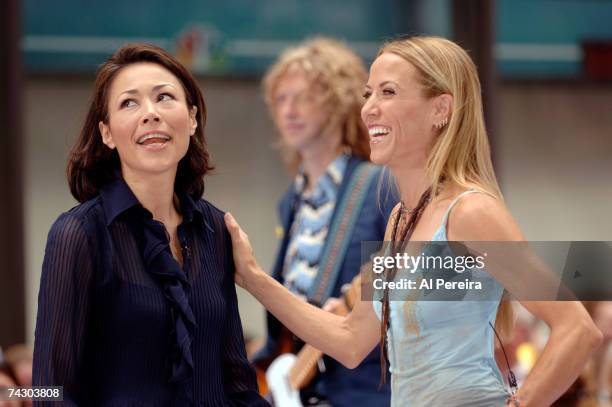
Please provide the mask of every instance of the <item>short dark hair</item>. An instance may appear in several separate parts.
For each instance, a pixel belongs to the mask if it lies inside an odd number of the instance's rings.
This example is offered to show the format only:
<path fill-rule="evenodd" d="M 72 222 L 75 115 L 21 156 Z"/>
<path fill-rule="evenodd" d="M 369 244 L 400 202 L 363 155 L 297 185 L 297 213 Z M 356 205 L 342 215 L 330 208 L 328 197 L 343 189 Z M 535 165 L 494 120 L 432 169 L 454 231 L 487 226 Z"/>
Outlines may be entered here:
<path fill-rule="evenodd" d="M 146 44 L 127 44 L 116 51 L 97 71 L 93 95 L 84 124 L 77 140 L 70 153 L 67 168 L 67 176 L 71 194 L 80 202 L 84 202 L 98 195 L 101 188 L 115 178 L 121 167 L 117 151 L 103 144 L 99 126 L 100 121 L 108 123 L 108 95 L 112 81 L 122 68 L 135 63 L 148 62 L 157 64 L 165 68 L 178 78 L 184 88 L 188 107 L 197 106 L 196 118 L 197 124 L 195 134 L 191 137 L 187 153 L 179 162 L 175 182 L 175 190 L 187 193 L 198 200 L 204 192 L 204 183 L 203 176 L 212 169 L 204 135 L 204 127 L 206 119 L 206 108 L 202 94 L 195 80 L 188 70 L 170 54 L 157 46 Z"/>

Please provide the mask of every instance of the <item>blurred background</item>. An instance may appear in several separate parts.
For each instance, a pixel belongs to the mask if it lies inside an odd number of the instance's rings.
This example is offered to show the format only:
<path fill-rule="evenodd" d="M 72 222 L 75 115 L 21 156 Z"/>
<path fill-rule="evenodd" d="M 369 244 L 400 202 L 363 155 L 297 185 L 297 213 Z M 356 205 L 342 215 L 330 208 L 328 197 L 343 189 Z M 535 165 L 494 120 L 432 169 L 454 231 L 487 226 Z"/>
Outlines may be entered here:
<path fill-rule="evenodd" d="M 311 36 L 322 34 L 342 39 L 369 63 L 384 40 L 403 34 L 441 35 L 455 40 L 470 52 L 479 69 L 483 85 L 486 113 L 497 173 L 510 209 L 529 240 L 612 240 L 612 0 L 236 0 L 224 1 L 184 0 L 175 4 L 160 0 L 85 2 L 78 0 L 3 0 L 0 6 L 1 53 L 0 66 L 0 191 L 0 347 L 22 342 L 32 344 L 40 273 L 47 233 L 56 217 L 76 204 L 68 190 L 65 175 L 66 156 L 81 126 L 92 89 L 95 70 L 113 51 L 126 42 L 141 41 L 157 44 L 173 52 L 198 77 L 209 113 L 205 132 L 217 171 L 206 179 L 205 198 L 235 214 L 251 237 L 260 265 L 269 269 L 276 250 L 276 203 L 291 180 L 273 146 L 276 135 L 261 93 L 260 76 L 282 49 Z M 239 296 L 245 333 L 255 338 L 263 335 L 265 313 L 259 304 L 240 289 Z"/>

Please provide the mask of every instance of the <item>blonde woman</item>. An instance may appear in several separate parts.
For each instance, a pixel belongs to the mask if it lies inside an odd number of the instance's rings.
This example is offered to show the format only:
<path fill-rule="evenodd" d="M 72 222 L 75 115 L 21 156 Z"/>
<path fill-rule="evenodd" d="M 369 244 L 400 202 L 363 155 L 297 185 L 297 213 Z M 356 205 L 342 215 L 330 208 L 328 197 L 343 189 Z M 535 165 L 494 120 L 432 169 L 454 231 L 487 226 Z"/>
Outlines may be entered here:
<path fill-rule="evenodd" d="M 271 276 L 297 296 L 320 305 L 327 303 L 329 310 L 341 295 L 341 287 L 349 283 L 358 274 L 361 263 L 361 240 L 382 240 L 388 218 L 397 199 L 382 199 L 380 208 L 376 198 L 380 168 L 369 163 L 369 134 L 360 117 L 363 86 L 368 74 L 361 59 L 340 42 L 329 38 L 314 38 L 284 51 L 265 75 L 263 84 L 266 101 L 279 134 L 279 146 L 294 180 L 279 203 L 279 220 L 283 231 Z M 326 371 L 300 392 L 303 404 L 325 406 L 328 402 L 335 407 L 389 406 L 390 386 L 379 387 L 378 351 L 373 351 L 356 369 L 350 370 L 333 360 L 325 360 Z M 284 342 L 290 342 L 291 351 L 297 351 L 299 344 L 283 340 L 287 331 L 277 319 L 268 313 L 266 344 L 251 360 L 261 370 L 267 369 L 273 359 L 279 355 Z"/>
<path fill-rule="evenodd" d="M 504 286 L 495 282 L 496 301 L 451 302 L 418 301 L 414 302 L 360 302 L 348 317 L 342 318 L 328 314 L 297 300 L 259 268 L 254 258 L 246 236 L 231 215 L 226 214 L 226 222 L 232 235 L 238 282 L 250 292 L 271 312 L 297 335 L 349 367 L 355 366 L 378 343 L 385 344 L 387 337 L 392 376 L 392 406 L 545 406 L 557 399 L 579 374 L 589 356 L 601 341 L 601 334 L 581 305 L 574 302 L 522 302 L 528 309 L 551 328 L 549 340 L 539 360 L 517 393 L 511 396 L 506 392 L 493 356 L 493 334 L 490 324 L 504 322 L 508 317 L 507 309 L 499 306 Z M 370 131 L 371 160 L 389 167 L 399 183 L 401 199 L 387 228 L 386 240 L 437 241 L 517 241 L 525 239 L 504 205 L 494 176 L 482 113 L 481 92 L 475 66 L 463 49 L 447 39 L 430 37 L 416 37 L 391 42 L 383 46 L 371 67 L 365 93 L 366 102 L 360 115 Z"/>

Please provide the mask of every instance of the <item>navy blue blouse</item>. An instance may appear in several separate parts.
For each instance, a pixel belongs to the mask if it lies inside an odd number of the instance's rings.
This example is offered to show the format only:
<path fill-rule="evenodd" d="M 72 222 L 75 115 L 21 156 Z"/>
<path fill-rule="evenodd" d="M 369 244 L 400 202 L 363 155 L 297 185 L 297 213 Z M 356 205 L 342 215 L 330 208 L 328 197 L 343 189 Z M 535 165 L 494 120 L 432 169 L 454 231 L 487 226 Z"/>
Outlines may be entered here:
<path fill-rule="evenodd" d="M 65 405 L 98 406 L 268 406 L 259 396 L 254 372 L 247 361 L 233 278 L 234 268 L 229 234 L 223 222 L 223 213 L 205 200 L 194 201 L 186 194 L 178 195 L 183 221 L 177 231 L 182 248 L 183 267 L 172 257 L 166 230 L 139 202 L 125 182 L 119 178 L 105 187 L 97 197 L 74 208 L 60 216 L 49 232 L 42 273 L 35 338 L 33 385 L 63 385 Z"/>

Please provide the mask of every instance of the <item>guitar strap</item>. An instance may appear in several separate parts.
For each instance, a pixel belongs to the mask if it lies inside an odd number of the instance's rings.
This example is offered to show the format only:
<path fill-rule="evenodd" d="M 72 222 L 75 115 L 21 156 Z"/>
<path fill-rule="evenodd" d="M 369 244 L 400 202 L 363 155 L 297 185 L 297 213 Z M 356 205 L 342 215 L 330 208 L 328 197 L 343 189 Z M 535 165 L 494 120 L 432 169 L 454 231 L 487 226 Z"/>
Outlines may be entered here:
<path fill-rule="evenodd" d="M 370 186 L 377 174 L 376 167 L 368 162 L 361 162 L 354 171 L 347 186 L 347 190 L 338 204 L 335 217 L 330 227 L 321 259 L 317 276 L 311 287 L 308 297 L 311 302 L 322 305 L 330 296 L 334 287 L 348 248 L 351 235 L 358 220 Z"/>

